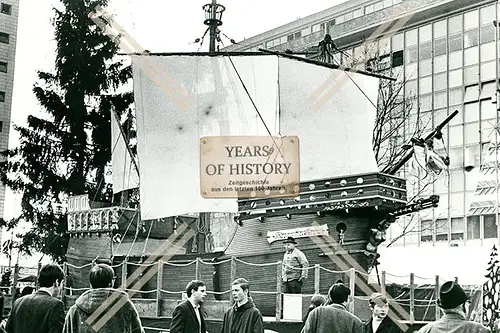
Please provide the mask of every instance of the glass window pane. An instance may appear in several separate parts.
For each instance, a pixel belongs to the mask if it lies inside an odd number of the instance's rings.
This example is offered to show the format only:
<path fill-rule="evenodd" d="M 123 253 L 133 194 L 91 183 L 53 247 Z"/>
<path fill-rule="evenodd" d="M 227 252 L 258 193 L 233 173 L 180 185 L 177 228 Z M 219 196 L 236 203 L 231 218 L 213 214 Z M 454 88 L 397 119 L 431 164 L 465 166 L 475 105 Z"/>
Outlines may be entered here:
<path fill-rule="evenodd" d="M 465 85 L 478 82 L 479 78 L 479 76 L 478 69 L 479 69 L 478 65 L 473 65 L 475 66 L 472 66 L 465 68 Z"/>
<path fill-rule="evenodd" d="M 464 190 L 464 175 L 461 169 L 455 170 L 450 172 L 450 181 L 451 191 L 455 192 Z"/>
<path fill-rule="evenodd" d="M 463 218 L 452 218 L 451 221 L 451 240 L 463 240 L 464 238 L 465 227 L 465 223 Z"/>
<path fill-rule="evenodd" d="M 419 61 L 418 60 L 418 50 L 417 46 L 411 46 L 406 48 L 406 62 L 407 64 L 411 63 Z"/>
<path fill-rule="evenodd" d="M 481 25 L 489 25 L 493 26 L 492 23 L 496 18 L 495 15 L 495 5 L 489 5 L 491 6 L 484 7 L 480 9 L 480 21 Z"/>
<path fill-rule="evenodd" d="M 426 41 L 431 41 L 432 37 L 432 27 L 430 24 L 419 28 L 419 43 L 428 42 Z"/>
<path fill-rule="evenodd" d="M 421 60 L 428 59 L 432 57 L 432 44 L 429 40 L 429 42 L 422 43 L 420 44 L 419 59 Z"/>
<path fill-rule="evenodd" d="M 432 73 L 432 63 L 431 59 L 427 59 L 420 62 L 419 67 L 419 77 L 431 75 Z"/>
<path fill-rule="evenodd" d="M 383 9 L 383 1 L 380 1 L 374 4 L 374 11 L 378 11 Z"/>
<path fill-rule="evenodd" d="M 463 165 L 463 147 L 455 147 L 457 148 L 452 148 L 449 150 L 450 160 L 450 166 L 451 168 L 462 167 Z M 448 203 L 446 200 L 445 202 L 443 197 L 443 201 L 441 201 L 447 205 Z"/>
<path fill-rule="evenodd" d="M 417 29 L 412 29 L 414 30 L 406 31 L 405 34 L 405 45 L 408 46 L 416 45 L 417 43 Z"/>
<path fill-rule="evenodd" d="M 436 237 L 436 241 L 444 241 L 448 240 L 448 231 L 449 227 L 447 219 L 437 219 L 435 222 Z"/>
<path fill-rule="evenodd" d="M 484 237 L 485 239 L 492 238 L 497 238 L 498 234 L 498 230 L 495 215 L 491 214 L 490 215 L 486 215 L 483 217 L 484 221 Z"/>
<path fill-rule="evenodd" d="M 481 116 L 482 120 L 493 119 L 496 117 L 495 103 L 494 105 L 491 101 L 492 100 L 485 100 L 480 102 L 481 112 Z M 485 139 L 483 135 L 483 142 L 484 140 Z M 481 130 L 484 130 L 483 126 Z"/>
<path fill-rule="evenodd" d="M 447 104 L 447 92 L 445 91 L 440 92 L 434 93 L 434 109 L 445 108 L 446 108 Z"/>
<path fill-rule="evenodd" d="M 465 148 L 464 167 L 470 166 L 479 167 L 480 163 L 480 145 L 479 144 L 475 145 L 470 145 Z M 466 190 L 470 190 L 472 191 L 476 189 L 478 179 L 477 175 L 475 176 L 469 172 L 465 172 L 466 180 Z"/>
<path fill-rule="evenodd" d="M 480 223 L 479 216 L 468 216 L 467 219 L 467 239 L 470 240 L 475 239 L 479 239 L 480 237 Z"/>
<path fill-rule="evenodd" d="M 479 98 L 479 87 L 478 85 L 475 85 L 471 86 L 467 86 L 465 89 L 464 103 L 470 102 L 473 101 L 477 101 Z"/>
<path fill-rule="evenodd" d="M 471 103 L 467 104 L 464 105 L 464 114 L 465 122 L 479 121 L 479 104 L 480 103 L 476 102 L 475 103 Z"/>
<path fill-rule="evenodd" d="M 448 191 L 448 181 L 447 177 L 439 177 L 434 183 L 434 192 L 437 193 L 447 193 Z"/>
<path fill-rule="evenodd" d="M 464 125 L 465 139 L 465 144 L 469 144 L 478 143 L 480 142 L 479 122 L 474 122 L 476 123 L 468 123 Z"/>
<path fill-rule="evenodd" d="M 489 82 L 487 83 L 483 83 L 481 89 L 480 98 L 483 99 L 490 99 L 494 98 L 495 92 L 495 82 Z M 489 101 L 490 104 L 493 102 Z"/>
<path fill-rule="evenodd" d="M 454 17 L 449 18 L 448 21 L 448 29 L 449 35 L 460 32 L 462 32 L 462 16 L 461 14 Z"/>
<path fill-rule="evenodd" d="M 453 217 L 459 216 L 463 216 L 464 214 L 464 193 L 454 193 L 450 195 L 450 215 L 455 216 Z"/>
<path fill-rule="evenodd" d="M 417 66 L 418 66 L 416 62 L 411 64 L 406 65 L 405 73 L 407 79 L 416 78 L 417 72 Z"/>
<path fill-rule="evenodd" d="M 464 66 L 467 66 L 479 63 L 479 48 L 477 47 L 473 47 L 471 48 L 465 49 L 464 54 Z"/>
<path fill-rule="evenodd" d="M 453 87 L 461 86 L 463 82 L 462 75 L 462 70 L 460 69 L 456 70 L 454 70 L 449 72 L 449 84 L 450 88 Z"/>
<path fill-rule="evenodd" d="M 461 146 L 463 143 L 463 128 L 462 124 L 457 126 L 450 126 L 449 129 L 449 138 L 450 146 Z"/>
<path fill-rule="evenodd" d="M 463 65 L 463 56 L 462 51 L 458 51 L 449 54 L 449 62 L 450 70 L 461 68 Z"/>
<path fill-rule="evenodd" d="M 432 94 L 425 94 L 427 95 L 422 95 L 419 97 L 419 101 L 420 111 L 423 111 L 421 112 L 432 110 Z M 421 125 L 425 126 L 420 128 L 426 128 L 429 124 L 429 122 L 425 121 L 424 120 L 425 119 L 421 119 Z M 421 114 L 422 117 L 423 118 L 423 114 Z M 431 118 L 431 116 L 427 115 L 428 116 Z"/>
<path fill-rule="evenodd" d="M 463 93 L 462 88 L 457 88 L 453 89 L 450 89 L 449 92 L 449 102 L 450 106 L 453 105 L 462 104 L 463 100 Z"/>
<path fill-rule="evenodd" d="M 441 55 L 446 54 L 446 48 L 447 42 L 446 37 L 442 37 L 434 40 L 434 56 L 438 56 Z"/>
<path fill-rule="evenodd" d="M 495 62 L 493 61 L 491 62 L 481 64 L 481 80 L 484 81 L 494 80 L 495 78 Z"/>
<path fill-rule="evenodd" d="M 425 94 L 432 92 L 432 77 L 428 76 L 430 77 L 425 77 L 420 79 L 419 86 L 419 93 L 420 95 Z"/>
<path fill-rule="evenodd" d="M 443 56 L 435 57 L 434 60 L 434 71 L 435 73 L 439 73 L 447 70 L 447 55 L 441 55 Z"/>
<path fill-rule="evenodd" d="M 495 35 L 495 28 L 493 24 L 492 23 L 493 19 L 489 24 L 481 27 L 480 30 L 480 42 L 482 43 L 486 43 L 494 41 Z"/>
<path fill-rule="evenodd" d="M 473 47 L 473 46 L 477 46 L 479 43 L 478 29 L 471 29 L 473 30 L 466 31 L 464 34 L 464 48 Z"/>
<path fill-rule="evenodd" d="M 476 10 L 469 12 L 464 14 L 464 30 L 467 30 L 478 27 L 479 23 L 478 11 Z"/>
<path fill-rule="evenodd" d="M 440 37 L 444 37 L 446 36 L 447 28 L 447 22 L 446 20 L 442 20 L 442 21 L 435 22 L 433 27 L 434 29 L 434 38 L 436 39 Z"/>
<path fill-rule="evenodd" d="M 485 62 L 496 59 L 495 58 L 495 43 L 493 42 L 494 43 L 489 43 L 481 45 L 480 49 L 481 55 L 481 62 Z"/>
<path fill-rule="evenodd" d="M 455 105 L 449 107 L 448 114 L 450 114 L 454 112 L 455 111 L 459 111 L 459 113 L 450 121 L 449 125 L 456 125 L 463 124 L 463 109 L 462 105 Z"/>
<path fill-rule="evenodd" d="M 460 33 L 458 34 L 457 34 L 449 36 L 448 42 L 449 48 L 449 52 L 452 52 L 460 50 L 463 48 L 463 37 L 461 33 Z"/>
<path fill-rule="evenodd" d="M 447 77 L 446 73 L 441 73 L 443 74 L 438 74 L 434 75 L 434 90 L 437 91 L 447 89 Z"/>
<path fill-rule="evenodd" d="M 392 36 L 392 50 L 395 51 L 403 50 L 404 46 L 403 41 L 404 37 L 402 33 Z"/>
<path fill-rule="evenodd" d="M 407 97 L 413 95 L 413 96 L 416 94 L 417 90 L 417 81 L 415 80 L 410 80 L 412 81 L 407 81 L 404 87 L 405 89 L 405 96 Z"/>
<path fill-rule="evenodd" d="M 421 241 L 423 242 L 428 241 L 432 241 L 433 228 L 434 224 L 433 224 L 432 220 L 421 220 Z"/>

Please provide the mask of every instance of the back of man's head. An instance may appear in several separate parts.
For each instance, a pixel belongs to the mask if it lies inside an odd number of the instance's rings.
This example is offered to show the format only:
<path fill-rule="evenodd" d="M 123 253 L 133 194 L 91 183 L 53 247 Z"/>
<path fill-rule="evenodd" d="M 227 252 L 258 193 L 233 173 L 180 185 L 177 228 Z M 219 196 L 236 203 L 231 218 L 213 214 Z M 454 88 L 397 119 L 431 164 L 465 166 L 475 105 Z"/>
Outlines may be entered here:
<path fill-rule="evenodd" d="M 89 279 L 92 288 L 106 288 L 111 287 L 114 277 L 114 271 L 109 265 L 105 264 L 96 264 L 91 270 Z"/>
<path fill-rule="evenodd" d="M 49 288 L 53 286 L 56 281 L 61 282 L 64 278 L 64 273 L 62 269 L 59 265 L 55 264 L 48 264 L 43 266 L 40 270 L 38 280 L 40 287 Z"/>
<path fill-rule="evenodd" d="M 329 297 L 332 303 L 337 304 L 341 304 L 348 301 L 349 296 L 351 292 L 349 287 L 346 286 L 342 283 L 336 283 L 331 286 L 331 287 L 329 291 Z"/>

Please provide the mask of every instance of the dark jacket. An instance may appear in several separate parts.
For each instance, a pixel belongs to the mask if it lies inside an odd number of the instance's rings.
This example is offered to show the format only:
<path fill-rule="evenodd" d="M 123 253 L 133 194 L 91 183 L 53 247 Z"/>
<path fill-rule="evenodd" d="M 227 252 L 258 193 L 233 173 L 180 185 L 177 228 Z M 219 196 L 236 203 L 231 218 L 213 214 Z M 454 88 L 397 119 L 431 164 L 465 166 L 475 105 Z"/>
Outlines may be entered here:
<path fill-rule="evenodd" d="M 113 333 L 117 332 L 124 333 L 144 333 L 138 313 L 136 309 L 126 293 L 119 290 L 108 288 L 90 289 L 80 296 L 69 310 L 66 316 L 63 333 Z M 96 319 L 90 318 L 91 322 L 88 322 L 89 316 L 96 317 Z M 105 303 L 108 299 L 109 304 Z"/>
<path fill-rule="evenodd" d="M 20 298 L 15 301 L 6 325 L 6 332 L 13 333 L 61 333 L 63 328 L 64 320 L 64 306 L 62 301 L 57 298 L 51 296 L 48 292 L 40 290 L 32 294 Z"/>
<path fill-rule="evenodd" d="M 221 333 L 264 333 L 263 320 L 262 316 L 260 312 L 255 306 L 252 299 L 250 297 L 247 302 L 238 308 L 236 304 L 227 310 L 224 316 Z"/>
<path fill-rule="evenodd" d="M 309 315 L 301 333 L 358 333 L 364 331 L 364 326 L 360 319 L 346 310 L 345 307 L 339 304 L 333 304 L 326 306 L 321 306 L 314 309 Z"/>
<path fill-rule="evenodd" d="M 379 326 L 376 332 L 373 332 L 373 329 L 372 324 L 373 318 L 369 318 L 371 319 L 366 323 L 365 324 L 365 333 L 403 333 L 403 332 L 396 323 L 393 322 L 391 318 L 387 315 L 382 321 Z"/>
<path fill-rule="evenodd" d="M 176 306 L 173 312 L 171 324 L 170 329 L 170 333 L 196 333 L 200 332 L 200 325 L 193 306 L 188 300 L 182 302 Z M 205 321 L 203 316 L 203 312 L 199 309 L 200 313 L 201 325 L 201 333 L 206 333 L 206 328 Z"/>
<path fill-rule="evenodd" d="M 479 323 L 475 322 L 467 321 L 464 315 L 458 312 L 456 313 L 450 313 L 444 314 L 439 320 L 430 323 L 421 328 L 418 332 L 421 333 L 483 333 L 491 332 L 490 329 L 485 327 Z"/>

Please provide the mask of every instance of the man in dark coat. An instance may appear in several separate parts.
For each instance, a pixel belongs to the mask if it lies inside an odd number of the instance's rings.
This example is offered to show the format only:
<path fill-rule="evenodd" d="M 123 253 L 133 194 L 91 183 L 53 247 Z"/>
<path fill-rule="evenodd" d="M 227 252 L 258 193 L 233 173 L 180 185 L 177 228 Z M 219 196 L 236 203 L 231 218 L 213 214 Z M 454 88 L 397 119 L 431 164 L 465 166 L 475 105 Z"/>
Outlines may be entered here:
<path fill-rule="evenodd" d="M 261 313 L 255 306 L 249 295 L 249 286 L 248 281 L 242 278 L 239 278 L 232 282 L 231 289 L 232 295 L 235 302 L 234 306 L 228 309 L 224 315 L 221 333 L 264 333 L 263 320 Z"/>
<path fill-rule="evenodd" d="M 371 296 L 369 301 L 372 312 L 372 316 L 369 321 L 365 325 L 365 333 L 404 333 L 398 326 L 388 315 L 389 309 L 389 305 L 388 300 L 386 296 L 380 293 L 373 293 Z"/>
<path fill-rule="evenodd" d="M 200 307 L 203 303 L 207 295 L 205 284 L 201 281 L 197 280 L 192 280 L 186 287 L 186 292 L 188 299 L 177 305 L 173 312 L 170 329 L 170 333 L 206 333 L 206 327 L 204 318 L 200 310 Z"/>
<path fill-rule="evenodd" d="M 38 279 L 40 287 L 38 291 L 32 294 L 20 298 L 15 301 L 8 319 L 5 330 L 9 333 L 61 333 L 63 328 L 64 320 L 64 306 L 62 301 L 56 297 L 59 295 L 64 277 L 64 273 L 60 266 L 56 264 L 48 264 L 41 268 Z"/>
<path fill-rule="evenodd" d="M 310 313 L 302 330 L 301 333 L 361 333 L 365 330 L 363 324 L 359 318 L 347 311 L 346 307 L 349 301 L 350 289 L 342 283 L 337 283 L 332 285 L 329 291 L 329 305 L 317 307 Z"/>
<path fill-rule="evenodd" d="M 122 291 L 112 288 L 115 278 L 113 269 L 109 265 L 103 264 L 98 264 L 91 269 L 90 276 L 90 283 L 92 288 L 81 295 L 69 310 L 64 323 L 64 333 L 113 333 L 117 332 L 124 333 L 144 333 L 138 312 L 133 304 L 130 300 L 128 294 Z"/>

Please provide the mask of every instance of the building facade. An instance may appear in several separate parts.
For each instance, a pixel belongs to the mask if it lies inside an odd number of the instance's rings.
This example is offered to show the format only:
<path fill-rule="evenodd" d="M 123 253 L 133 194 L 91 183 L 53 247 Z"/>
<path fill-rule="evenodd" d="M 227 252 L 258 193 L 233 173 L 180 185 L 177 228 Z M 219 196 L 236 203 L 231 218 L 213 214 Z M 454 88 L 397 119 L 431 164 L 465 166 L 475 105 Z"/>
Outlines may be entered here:
<path fill-rule="evenodd" d="M 0 152 L 8 148 L 10 123 L 12 103 L 14 77 L 17 34 L 19 7 L 19 0 L 1 0 L 0 3 Z M 5 196 L 6 189 L 4 185 L 0 183 L 0 216 L 3 217 Z"/>
<path fill-rule="evenodd" d="M 455 110 L 460 111 L 443 131 L 444 139 L 441 146 L 436 146 L 436 152 L 450 157 L 450 167 L 437 177 L 409 163 L 400 175 L 409 179 L 411 174 L 419 173 L 418 182 L 410 184 L 409 195 L 427 196 L 434 193 L 440 196 L 440 206 L 400 220 L 391 226 L 387 243 L 394 243 L 382 252 L 391 258 L 391 248 L 400 255 L 406 253 L 407 258 L 422 251 L 415 251 L 415 247 L 442 248 L 441 257 L 433 258 L 445 269 L 447 261 L 462 260 L 464 255 L 474 257 L 487 256 L 479 260 L 475 276 L 469 280 L 479 280 L 484 274 L 491 246 L 499 243 L 498 202 L 498 174 L 496 164 L 498 159 L 496 126 L 498 122 L 496 93 L 498 72 L 498 21 L 500 6 L 496 1 L 466 0 L 353 0 L 245 40 L 230 47 L 230 51 L 255 51 L 261 48 L 279 51 L 290 50 L 294 52 L 314 51 L 307 57 L 313 57 L 319 42 L 329 33 L 337 47 L 330 56 L 333 63 L 367 70 L 371 60 L 376 60 L 377 66 L 371 70 L 396 77 L 405 85 L 398 98 L 412 98 L 413 102 L 403 130 L 397 132 L 401 137 L 393 141 L 399 144 L 409 141 L 416 125 L 430 130 Z M 394 257 L 399 266 L 387 267 L 387 270 L 409 271 Z M 466 269 L 458 271 L 451 270 L 452 277 L 467 273 Z M 467 253 L 455 249 L 464 246 L 468 249 Z M 413 265 L 418 265 L 416 256 Z M 440 271 L 440 266 L 431 272 Z"/>

